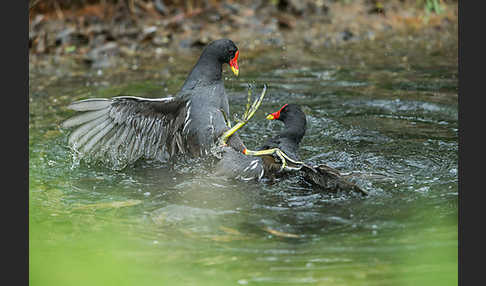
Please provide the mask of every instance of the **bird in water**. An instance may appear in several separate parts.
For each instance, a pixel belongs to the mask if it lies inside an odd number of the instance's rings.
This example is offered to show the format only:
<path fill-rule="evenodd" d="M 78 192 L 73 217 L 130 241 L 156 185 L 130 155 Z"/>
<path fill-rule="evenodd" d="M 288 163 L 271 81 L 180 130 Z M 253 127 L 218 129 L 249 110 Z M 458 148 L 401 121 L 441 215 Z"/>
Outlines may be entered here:
<path fill-rule="evenodd" d="M 102 161 L 111 165 L 112 169 L 121 169 L 141 158 L 150 159 L 166 162 L 178 155 L 186 155 L 192 157 L 201 157 L 210 154 L 216 145 L 224 151 L 215 172 L 238 177 L 246 180 L 268 176 L 287 171 L 306 170 L 310 179 L 320 185 L 335 186 L 329 183 L 341 181 L 332 168 L 311 167 L 300 161 L 297 154 L 299 144 L 305 134 L 306 122 L 305 115 L 297 104 L 286 104 L 278 111 L 268 115 L 266 119 L 283 121 L 285 128 L 281 133 L 267 141 L 256 151 L 248 150 L 236 132 L 249 121 L 261 104 L 266 92 L 266 85 L 259 97 L 250 105 L 250 97 L 243 116 L 235 125 L 231 127 L 228 97 L 225 91 L 222 75 L 222 66 L 227 63 L 235 75 L 239 75 L 238 59 L 239 51 L 234 42 L 228 39 L 221 39 L 212 42 L 205 47 L 180 90 L 174 97 L 150 98 L 122 95 L 111 98 L 92 98 L 71 103 L 67 108 L 82 112 L 64 121 L 61 126 L 65 128 L 74 128 L 68 139 L 68 143 L 79 160 L 85 158 L 89 161 Z"/>
<path fill-rule="evenodd" d="M 65 128 L 74 128 L 68 139 L 68 144 L 79 159 L 96 160 L 111 164 L 114 169 L 121 169 L 142 157 L 166 162 L 175 156 L 181 154 L 193 157 L 207 156 L 214 144 L 228 146 L 238 151 L 242 151 L 246 148 L 243 142 L 235 132 L 251 118 L 258 108 L 266 92 L 266 86 L 260 97 L 249 108 L 240 122 L 232 127 L 229 120 L 230 116 L 228 97 L 225 91 L 222 75 L 222 66 L 227 63 L 235 75 L 239 75 L 238 57 L 240 52 L 234 42 L 228 39 L 220 39 L 210 43 L 205 47 L 196 63 L 188 75 L 179 92 L 173 97 L 150 98 L 122 95 L 111 98 L 92 98 L 71 103 L 67 108 L 82 112 L 64 121 L 61 126 Z"/>
<path fill-rule="evenodd" d="M 268 114 L 266 119 L 271 120 L 277 120 L 284 123 L 284 127 L 280 133 L 275 136 L 270 138 L 256 150 L 249 150 L 245 148 L 242 152 L 229 148 L 225 148 L 223 155 L 216 168 L 216 174 L 231 177 L 236 177 L 245 180 L 260 179 L 264 177 L 272 176 L 277 172 L 299 168 L 300 158 L 298 154 L 299 145 L 305 134 L 306 128 L 306 117 L 299 105 L 293 104 L 285 104 L 278 111 Z"/>
<path fill-rule="evenodd" d="M 369 194 L 355 184 L 350 182 L 337 170 L 323 164 L 312 166 L 302 161 L 298 153 L 300 143 L 305 135 L 307 122 L 305 114 L 299 105 L 290 103 L 282 106 L 278 111 L 268 114 L 266 119 L 279 121 L 283 122 L 284 126 L 282 130 L 276 135 L 270 138 L 256 150 L 251 150 L 245 149 L 241 153 L 231 148 L 225 148 L 222 158 L 217 164 L 216 170 L 215 174 L 247 181 L 265 178 L 273 179 L 279 176 L 285 176 L 291 174 L 299 173 L 305 181 L 321 190 L 328 192 L 337 192 L 341 191 L 357 193 L 363 195 Z"/>

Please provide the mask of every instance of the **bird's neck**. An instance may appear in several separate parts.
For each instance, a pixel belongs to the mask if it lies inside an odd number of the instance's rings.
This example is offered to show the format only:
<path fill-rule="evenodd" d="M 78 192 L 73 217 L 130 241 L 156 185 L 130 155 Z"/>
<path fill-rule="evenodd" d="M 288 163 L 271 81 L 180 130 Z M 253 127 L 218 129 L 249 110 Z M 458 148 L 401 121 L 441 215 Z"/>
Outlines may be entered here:
<path fill-rule="evenodd" d="M 305 120 L 293 119 L 295 120 L 290 120 L 288 121 L 293 123 L 291 124 L 287 123 L 289 122 L 284 122 L 285 125 L 284 130 L 280 133 L 280 137 L 284 137 L 293 140 L 297 144 L 299 144 L 303 137 L 304 137 L 306 128 L 306 122 Z"/>
<path fill-rule="evenodd" d="M 204 85 L 216 82 L 221 81 L 222 77 L 222 64 L 216 59 L 210 56 L 206 56 L 202 55 L 190 73 L 185 82 L 182 89 L 193 88 L 200 85 Z"/>

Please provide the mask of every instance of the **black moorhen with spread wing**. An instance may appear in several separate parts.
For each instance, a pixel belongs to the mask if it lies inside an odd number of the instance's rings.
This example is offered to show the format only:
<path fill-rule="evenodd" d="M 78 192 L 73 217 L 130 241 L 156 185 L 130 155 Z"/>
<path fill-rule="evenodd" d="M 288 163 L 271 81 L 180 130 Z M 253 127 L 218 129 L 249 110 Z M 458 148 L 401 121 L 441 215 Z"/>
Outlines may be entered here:
<path fill-rule="evenodd" d="M 256 151 L 244 149 L 243 154 L 230 148 L 225 148 L 223 158 L 218 162 L 216 175 L 217 174 L 244 180 L 259 180 L 263 177 L 273 177 L 279 174 L 291 172 L 299 172 L 304 180 L 319 189 L 328 192 L 337 192 L 342 191 L 365 195 L 369 194 L 355 184 L 348 181 L 337 170 L 323 164 L 311 166 L 301 161 L 298 152 L 299 145 L 306 132 L 306 117 L 299 105 L 293 104 L 285 104 L 281 109 L 273 113 L 269 114 L 266 118 L 270 120 L 278 120 L 284 122 L 284 128 L 279 134 L 269 139 Z"/>
<path fill-rule="evenodd" d="M 68 105 L 69 109 L 84 112 L 70 118 L 62 123 L 62 128 L 76 127 L 69 137 L 68 143 L 80 158 L 101 159 L 124 167 L 142 157 L 159 160 L 164 162 L 178 154 L 184 154 L 196 157 L 207 155 L 219 137 L 230 129 L 228 96 L 225 91 L 222 76 L 222 65 L 228 63 L 236 76 L 239 72 L 238 63 L 239 50 L 230 39 L 221 39 L 212 42 L 205 47 L 199 59 L 189 74 L 177 96 L 156 99 L 128 96 L 119 96 L 112 98 L 97 98 L 78 101 Z M 245 146 L 239 137 L 233 131 L 225 137 L 224 143 L 240 151 L 244 150 Z"/>

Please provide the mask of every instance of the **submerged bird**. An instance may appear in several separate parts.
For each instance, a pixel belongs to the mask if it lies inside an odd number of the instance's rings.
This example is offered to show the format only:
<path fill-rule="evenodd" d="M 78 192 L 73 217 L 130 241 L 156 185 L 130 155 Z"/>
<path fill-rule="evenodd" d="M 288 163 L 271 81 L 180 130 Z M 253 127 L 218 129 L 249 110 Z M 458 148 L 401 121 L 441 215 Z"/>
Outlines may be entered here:
<path fill-rule="evenodd" d="M 340 191 L 357 193 L 363 195 L 369 194 L 354 183 L 348 181 L 345 176 L 342 176 L 339 171 L 323 164 L 312 166 L 300 160 L 298 153 L 299 145 L 306 132 L 306 117 L 300 106 L 295 104 L 285 104 L 278 111 L 268 114 L 266 119 L 271 120 L 277 120 L 283 122 L 284 126 L 283 130 L 275 136 L 269 139 L 255 151 L 244 149 L 242 153 L 230 148 L 225 148 L 222 158 L 217 164 L 216 174 L 239 179 L 247 181 L 252 180 L 259 180 L 264 177 L 271 178 L 292 173 L 299 173 L 305 181 L 323 191 L 330 192 L 340 192 Z"/>
<path fill-rule="evenodd" d="M 94 98 L 74 102 L 67 107 L 70 109 L 83 112 L 64 121 L 61 126 L 65 128 L 76 127 L 69 137 L 68 142 L 78 158 L 96 159 L 110 163 L 120 169 L 142 157 L 149 159 L 154 159 L 164 162 L 179 154 L 183 154 L 195 157 L 207 155 L 214 144 L 223 137 L 222 142 L 241 152 L 246 147 L 234 131 L 242 125 L 235 126 L 231 129 L 228 98 L 224 88 L 222 73 L 222 64 L 228 64 L 237 77 L 239 72 L 238 61 L 239 51 L 234 42 L 228 39 L 221 39 L 212 42 L 205 47 L 197 62 L 190 72 L 181 89 L 175 96 L 155 99 L 130 96 L 119 96 L 112 98 Z M 258 104 L 254 104 L 250 113 L 255 111 L 264 95 L 265 89 Z"/>
<path fill-rule="evenodd" d="M 255 151 L 249 150 L 245 148 L 242 153 L 230 148 L 226 148 L 221 159 L 218 163 L 216 169 L 216 174 L 247 180 L 260 179 L 264 177 L 271 177 L 280 171 L 297 169 L 300 168 L 300 158 L 298 154 L 299 145 L 305 134 L 306 128 L 306 117 L 299 105 L 293 104 L 284 104 L 278 111 L 268 114 L 266 119 L 271 120 L 277 120 L 284 123 L 284 129 L 277 135 L 270 138 Z"/>
<path fill-rule="evenodd" d="M 298 154 L 299 145 L 306 132 L 306 125 L 307 123 L 305 114 L 301 109 L 299 105 L 293 104 L 285 104 L 282 108 L 275 112 L 267 115 L 266 119 L 271 120 L 277 120 L 284 123 L 284 129 L 276 136 L 269 139 L 259 148 L 258 152 L 254 153 L 246 149 L 242 152 L 247 155 L 261 155 L 267 172 L 271 172 L 281 170 L 286 168 L 289 169 L 295 168 L 294 164 L 300 164 L 300 157 Z M 278 160 L 272 155 L 276 153 Z"/>

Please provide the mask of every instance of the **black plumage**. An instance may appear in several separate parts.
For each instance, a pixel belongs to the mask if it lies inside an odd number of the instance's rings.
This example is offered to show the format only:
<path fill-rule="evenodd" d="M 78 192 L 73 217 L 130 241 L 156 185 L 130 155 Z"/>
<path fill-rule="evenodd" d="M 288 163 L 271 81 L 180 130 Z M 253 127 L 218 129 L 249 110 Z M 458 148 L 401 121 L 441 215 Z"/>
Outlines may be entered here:
<path fill-rule="evenodd" d="M 297 104 L 285 104 L 280 110 L 267 116 L 268 119 L 280 121 L 284 123 L 284 127 L 279 134 L 267 140 L 258 150 L 263 150 L 277 148 L 284 152 L 289 157 L 294 161 L 300 161 L 300 157 L 298 154 L 299 145 L 306 132 L 306 125 L 307 123 L 305 114 Z M 271 171 L 279 170 L 281 167 L 281 163 L 276 156 L 269 156 L 262 156 L 266 170 Z M 288 164 L 292 164 L 292 162 L 287 162 Z"/>
<path fill-rule="evenodd" d="M 282 164 L 277 155 L 249 156 L 245 155 L 230 148 L 225 148 L 222 159 L 217 163 L 216 174 L 245 180 L 260 179 L 265 176 L 272 177 L 281 170 Z M 269 115 L 266 119 L 278 120 L 283 122 L 284 126 L 279 134 L 267 140 L 258 150 L 264 150 L 277 148 L 282 151 L 294 161 L 301 161 L 298 153 L 299 145 L 305 134 L 306 126 L 306 117 L 299 105 L 293 104 L 286 104 L 280 110 Z M 288 161 L 287 164 L 292 165 L 292 162 Z"/>
<path fill-rule="evenodd" d="M 259 147 L 257 152 L 268 150 L 277 149 L 286 155 L 286 166 L 282 169 L 282 159 L 275 153 L 259 156 L 248 156 L 241 153 L 230 148 L 225 148 L 224 155 L 217 165 L 217 174 L 244 180 L 261 180 L 263 177 L 272 179 L 278 176 L 287 175 L 291 173 L 300 175 L 304 182 L 313 186 L 320 191 L 337 193 L 336 192 L 356 193 L 362 195 L 367 195 L 368 193 L 355 184 L 349 181 L 336 170 L 324 164 L 321 164 L 312 166 L 301 161 L 298 151 L 300 143 L 305 135 L 307 125 L 306 116 L 298 104 L 285 104 L 281 109 L 268 115 L 266 119 L 282 121 L 284 125 L 283 129 L 276 135 L 267 140 L 263 145 Z"/>
<path fill-rule="evenodd" d="M 142 157 L 159 160 L 164 162 L 179 154 L 183 154 L 195 157 L 207 155 L 211 148 L 222 133 L 229 129 L 225 118 L 230 118 L 228 98 L 224 88 L 222 76 L 222 66 L 226 63 L 230 65 L 234 73 L 238 75 L 238 48 L 229 38 L 214 41 L 207 45 L 176 96 L 154 99 L 131 96 L 119 96 L 112 98 L 97 98 L 78 101 L 68 105 L 69 109 L 83 112 L 63 122 L 61 126 L 67 128 L 76 127 L 71 134 L 68 142 L 78 157 L 106 161 L 121 168 Z M 229 140 L 229 145 L 240 151 L 245 147 L 236 133 Z"/>

